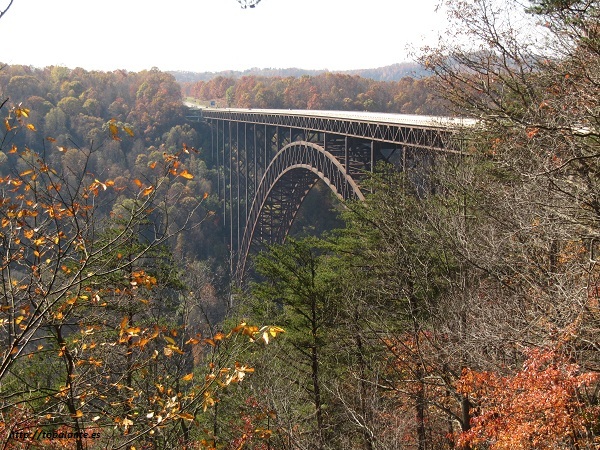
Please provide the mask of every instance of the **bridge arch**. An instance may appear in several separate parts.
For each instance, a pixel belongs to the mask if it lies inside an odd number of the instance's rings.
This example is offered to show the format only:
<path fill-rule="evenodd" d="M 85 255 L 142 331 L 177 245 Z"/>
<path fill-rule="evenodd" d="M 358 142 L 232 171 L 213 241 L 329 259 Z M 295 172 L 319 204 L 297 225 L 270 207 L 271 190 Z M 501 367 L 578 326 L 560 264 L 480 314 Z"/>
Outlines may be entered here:
<path fill-rule="evenodd" d="M 240 282 L 245 272 L 248 255 L 252 248 L 283 242 L 287 236 L 297 213 L 306 196 L 320 178 L 341 200 L 356 199 L 364 200 L 364 196 L 355 180 L 347 173 L 343 164 L 323 147 L 313 142 L 303 141 L 296 141 L 282 147 L 270 162 L 261 179 L 249 211 L 239 251 L 236 276 Z"/>

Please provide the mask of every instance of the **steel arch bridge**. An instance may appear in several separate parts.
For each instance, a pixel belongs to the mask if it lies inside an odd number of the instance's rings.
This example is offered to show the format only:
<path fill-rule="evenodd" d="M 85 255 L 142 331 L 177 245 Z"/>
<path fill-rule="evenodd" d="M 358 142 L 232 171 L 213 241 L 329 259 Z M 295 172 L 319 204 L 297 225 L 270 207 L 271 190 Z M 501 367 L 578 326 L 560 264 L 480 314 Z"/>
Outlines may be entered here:
<path fill-rule="evenodd" d="M 211 155 L 217 167 L 217 193 L 220 199 L 225 226 L 229 232 L 230 270 L 237 283 L 241 285 L 247 269 L 249 255 L 274 243 L 283 243 L 305 198 L 316 183 L 321 179 L 341 201 L 352 199 L 365 199 L 360 184 L 379 161 L 392 162 L 402 170 L 417 168 L 421 174 L 431 168 L 437 152 L 460 152 L 460 142 L 454 138 L 459 128 L 472 125 L 473 121 L 456 118 L 338 111 L 279 110 L 192 108 L 188 118 L 206 123 L 210 131 Z"/>

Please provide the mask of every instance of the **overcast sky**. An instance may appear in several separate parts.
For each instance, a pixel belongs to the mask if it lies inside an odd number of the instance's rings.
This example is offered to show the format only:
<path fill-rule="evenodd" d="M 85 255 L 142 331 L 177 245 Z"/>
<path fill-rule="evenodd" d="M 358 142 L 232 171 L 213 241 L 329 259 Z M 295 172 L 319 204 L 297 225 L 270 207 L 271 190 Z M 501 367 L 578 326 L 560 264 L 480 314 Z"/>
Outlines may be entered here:
<path fill-rule="evenodd" d="M 263 0 L 254 8 L 242 9 L 236 0 L 14 0 L 13 6 L 0 21 L 0 32 L 3 37 L 0 61 L 9 64 L 21 64 L 37 66 L 61 65 L 92 70 L 110 70 L 121 69 L 136 71 L 157 67 L 162 70 L 213 71 L 257 68 L 289 68 L 341 70 L 378 67 L 409 60 L 407 48 L 418 48 L 429 39 L 433 39 L 444 24 L 444 16 L 435 13 L 436 0 Z M 5 5 L 9 0 L 0 0 L 0 5 Z"/>

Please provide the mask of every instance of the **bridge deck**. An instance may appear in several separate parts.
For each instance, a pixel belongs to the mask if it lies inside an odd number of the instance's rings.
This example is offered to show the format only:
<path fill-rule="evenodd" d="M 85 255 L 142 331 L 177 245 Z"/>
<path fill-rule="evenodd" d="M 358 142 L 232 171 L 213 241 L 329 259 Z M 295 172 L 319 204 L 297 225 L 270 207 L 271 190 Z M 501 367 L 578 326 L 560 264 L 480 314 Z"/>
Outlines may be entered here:
<path fill-rule="evenodd" d="M 414 148 L 421 148 L 440 151 L 457 151 L 448 138 L 459 129 L 475 126 L 477 120 L 454 117 L 430 116 L 346 111 L 270 109 L 212 108 L 200 108 L 190 103 L 185 104 L 199 113 L 203 119 L 212 119 L 295 128 L 336 134 L 394 144 L 407 145 Z"/>

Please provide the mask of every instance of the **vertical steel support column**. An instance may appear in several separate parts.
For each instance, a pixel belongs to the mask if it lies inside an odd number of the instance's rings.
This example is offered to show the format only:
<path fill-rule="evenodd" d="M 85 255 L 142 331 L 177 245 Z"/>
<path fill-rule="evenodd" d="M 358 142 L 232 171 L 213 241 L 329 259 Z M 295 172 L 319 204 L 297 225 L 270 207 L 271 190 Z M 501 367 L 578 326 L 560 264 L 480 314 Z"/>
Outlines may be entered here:
<path fill-rule="evenodd" d="M 371 140 L 370 149 L 370 157 L 371 173 L 375 172 L 374 171 L 374 165 L 375 157 L 374 152 L 375 146 L 374 148 L 375 142 L 374 140 Z"/>
<path fill-rule="evenodd" d="M 223 120 L 223 134 L 222 139 L 223 154 L 221 160 L 223 163 L 223 176 L 221 177 L 223 180 L 223 225 L 227 231 L 227 160 L 226 162 L 227 150 L 226 146 L 227 144 L 227 139 L 225 131 L 225 120 Z"/>
<path fill-rule="evenodd" d="M 220 169 L 221 169 L 219 165 L 219 120 L 213 120 L 216 124 L 216 158 L 217 180 L 217 197 L 220 202 L 221 197 L 220 184 Z"/>
<path fill-rule="evenodd" d="M 256 124 L 253 124 L 253 144 L 254 142 L 253 149 L 254 170 L 253 172 L 254 178 L 254 195 L 256 195 L 257 191 L 258 182 L 259 182 L 257 170 L 257 162 L 258 158 L 257 149 L 257 143 Z"/>
<path fill-rule="evenodd" d="M 348 140 L 348 136 L 345 136 L 344 141 L 344 163 L 346 174 L 350 173 L 349 172 L 349 159 Z"/>
<path fill-rule="evenodd" d="M 214 156 L 214 135 L 213 122 L 211 118 L 210 122 L 211 138 L 211 161 L 213 165 L 215 163 Z"/>
<path fill-rule="evenodd" d="M 229 224 L 230 238 L 229 244 L 230 252 L 230 273 L 233 274 L 233 191 L 232 187 L 233 179 L 232 173 L 233 171 L 232 161 L 233 159 L 232 138 L 231 121 L 228 121 L 229 155 L 228 161 L 229 165 L 229 200 L 230 220 Z"/>
<path fill-rule="evenodd" d="M 240 151 L 239 126 L 239 122 L 236 122 L 236 170 L 237 192 L 237 197 L 236 201 L 237 215 L 236 219 L 237 227 L 236 255 L 236 259 L 239 254 L 240 236 L 240 208 L 241 210 L 240 201 L 240 157 L 241 153 Z"/>
<path fill-rule="evenodd" d="M 244 212 L 244 217 L 243 224 L 245 224 L 247 220 L 248 214 L 248 181 L 249 173 L 248 156 L 247 133 L 247 124 L 248 123 L 244 122 L 244 154 L 245 176 L 245 188 L 244 205 L 245 205 Z"/>
<path fill-rule="evenodd" d="M 267 147 L 267 126 L 265 123 L 264 138 L 264 162 L 263 160 L 264 166 L 263 170 L 264 169 L 263 173 L 266 172 L 266 168 L 268 167 L 267 156 L 268 152 Z"/>

